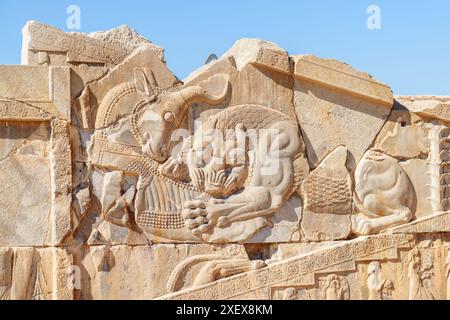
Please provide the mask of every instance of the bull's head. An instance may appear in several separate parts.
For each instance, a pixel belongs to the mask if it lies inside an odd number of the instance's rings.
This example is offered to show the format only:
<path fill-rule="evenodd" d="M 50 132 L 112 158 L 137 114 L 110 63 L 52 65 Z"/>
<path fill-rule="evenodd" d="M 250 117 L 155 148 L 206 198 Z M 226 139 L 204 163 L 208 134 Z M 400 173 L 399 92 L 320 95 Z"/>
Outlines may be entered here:
<path fill-rule="evenodd" d="M 151 71 L 137 69 L 135 75 L 135 81 L 123 83 L 110 90 L 100 104 L 95 125 L 104 139 L 128 145 L 138 145 L 142 148 L 142 152 L 154 160 L 160 162 L 167 160 L 172 144 L 172 133 L 181 127 L 190 106 L 195 103 L 205 103 L 211 105 L 216 105 L 224 101 L 227 96 L 230 87 L 227 76 L 218 74 L 196 85 L 165 90 L 159 88 Z"/>
<path fill-rule="evenodd" d="M 140 116 L 137 124 L 142 136 L 143 152 L 156 161 L 163 162 L 168 158 L 172 143 L 171 139 L 173 131 L 181 127 L 184 120 L 191 105 L 195 103 L 205 103 L 211 105 L 216 105 L 224 101 L 228 93 L 229 87 L 229 82 L 220 75 L 212 77 L 205 82 L 217 82 L 217 77 L 222 77 L 222 92 L 217 95 L 211 94 L 202 84 L 188 87 L 159 95 L 155 102 L 144 108 Z"/>

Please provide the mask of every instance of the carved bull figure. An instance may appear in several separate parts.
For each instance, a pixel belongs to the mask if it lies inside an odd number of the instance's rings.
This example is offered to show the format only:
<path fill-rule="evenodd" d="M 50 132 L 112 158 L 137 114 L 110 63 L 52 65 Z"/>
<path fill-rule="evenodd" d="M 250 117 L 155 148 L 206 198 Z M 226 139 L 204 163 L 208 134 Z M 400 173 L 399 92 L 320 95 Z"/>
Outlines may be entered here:
<path fill-rule="evenodd" d="M 105 198 L 101 199 L 103 217 L 110 222 L 124 226 L 130 227 L 129 208 L 134 205 L 133 201 L 136 189 L 138 194 L 136 201 L 142 200 L 140 192 L 146 189 L 155 174 L 159 175 L 158 168 L 168 158 L 173 144 L 172 133 L 181 126 L 191 105 L 195 103 L 204 103 L 215 105 L 223 101 L 227 96 L 229 84 L 225 80 L 222 94 L 214 95 L 202 86 L 176 87 L 169 90 L 163 90 L 159 88 L 151 72 L 146 74 L 140 70 L 136 70 L 135 82 L 127 82 L 114 87 L 102 100 L 98 109 L 95 126 L 96 130 L 88 151 L 92 166 L 106 170 L 103 187 Z M 128 173 L 139 177 L 138 188 L 130 188 L 127 192 L 121 189 L 123 176 L 114 172 Z"/>

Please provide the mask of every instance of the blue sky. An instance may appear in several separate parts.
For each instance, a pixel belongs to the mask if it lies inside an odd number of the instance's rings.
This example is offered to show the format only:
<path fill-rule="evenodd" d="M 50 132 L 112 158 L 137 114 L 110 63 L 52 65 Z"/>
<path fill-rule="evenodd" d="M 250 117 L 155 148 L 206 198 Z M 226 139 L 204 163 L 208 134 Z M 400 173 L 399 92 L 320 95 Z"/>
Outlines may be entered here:
<path fill-rule="evenodd" d="M 81 8 L 81 32 L 88 32 L 109 29 L 122 24 L 127 24 L 155 43 L 165 48 L 169 67 L 181 79 L 203 64 L 209 53 L 223 54 L 237 40 L 244 37 L 254 37 L 273 41 L 292 54 L 311 53 L 321 57 L 342 60 L 390 85 L 396 94 L 425 94 L 450 95 L 450 1 L 444 0 L 411 1 L 401 0 L 291 0 L 229 0 L 225 1 L 201 0 L 144 1 L 136 0 L 70 0 L 0 0 L 0 37 L 1 41 L 0 64 L 20 64 L 21 29 L 27 20 L 35 20 L 52 25 L 67 31 L 67 7 L 73 3 Z M 381 30 L 369 30 L 365 24 L 369 16 L 366 12 L 368 5 L 377 5 L 381 10 Z"/>

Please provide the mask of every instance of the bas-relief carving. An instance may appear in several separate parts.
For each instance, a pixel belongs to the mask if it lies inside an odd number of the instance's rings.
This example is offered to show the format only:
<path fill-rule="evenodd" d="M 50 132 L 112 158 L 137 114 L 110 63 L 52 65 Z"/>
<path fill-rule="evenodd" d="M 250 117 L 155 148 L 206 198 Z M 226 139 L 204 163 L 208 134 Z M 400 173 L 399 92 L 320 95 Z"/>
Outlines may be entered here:
<path fill-rule="evenodd" d="M 158 57 L 163 60 L 163 50 L 137 34 L 135 31 L 126 26 L 123 26 L 107 32 L 102 32 L 89 34 L 73 33 L 66 33 L 56 28 L 41 24 L 34 21 L 29 21 L 22 30 L 23 37 L 22 52 L 22 64 L 47 66 L 52 65 L 60 65 L 89 66 L 93 67 L 100 66 L 113 67 L 122 61 L 135 49 L 141 45 L 150 45 Z"/>
<path fill-rule="evenodd" d="M 320 276 L 312 283 L 305 284 L 288 287 L 271 287 L 271 299 L 274 300 L 350 300 L 350 288 L 349 283 L 345 276 L 332 273 L 325 276 Z"/>
<path fill-rule="evenodd" d="M 297 292 L 296 288 L 287 288 L 283 291 L 282 300 L 297 300 Z"/>
<path fill-rule="evenodd" d="M 187 226 L 195 234 L 208 234 L 212 228 L 220 228 L 218 240 L 244 241 L 268 224 L 267 221 L 296 189 L 294 181 L 300 181 L 308 169 L 302 161 L 302 144 L 297 125 L 293 120 L 279 112 L 261 106 L 245 105 L 230 108 L 210 118 L 202 130 L 219 132 L 225 135 L 227 130 L 232 130 L 235 137 L 225 141 L 225 146 L 212 145 L 214 158 L 205 165 L 188 165 L 190 178 L 195 186 L 209 194 L 212 198 L 209 202 L 201 201 L 186 202 L 184 216 Z M 210 144 L 208 137 L 201 135 L 200 139 L 194 139 L 190 153 L 207 151 Z M 235 229 L 242 229 L 241 235 L 233 235 Z M 254 137 L 248 137 L 247 132 L 255 133 Z M 217 147 L 223 149 L 216 152 Z"/>
<path fill-rule="evenodd" d="M 182 288 L 186 288 L 200 286 L 208 284 L 218 280 L 242 273 L 260 269 L 266 266 L 265 262 L 261 260 L 237 259 L 231 259 L 227 256 L 213 255 L 202 255 L 200 256 L 193 256 L 180 263 L 173 271 L 168 281 L 167 288 L 168 292 L 171 293 L 181 290 Z M 186 273 L 194 266 L 202 263 L 197 272 L 197 277 L 196 275 L 191 283 L 182 283 L 185 278 Z"/>
<path fill-rule="evenodd" d="M 291 56 L 275 44 L 253 39 L 241 39 L 226 54 L 193 73 L 183 84 L 166 67 L 161 49 L 126 27 L 89 35 L 69 34 L 33 21 L 24 30 L 23 66 L 0 67 L 3 75 L 0 83 L 0 175 L 5 178 L 3 188 L 21 188 L 14 197 L 0 198 L 12 219 L 0 220 L 0 261 L 0 299 L 64 299 L 186 297 L 190 298 L 327 299 L 440 299 L 446 289 L 437 283 L 443 276 L 448 282 L 448 262 L 435 252 L 447 245 L 449 226 L 447 181 L 449 121 L 442 104 L 408 97 L 394 103 L 390 88 L 340 62 L 308 56 Z M 294 247 L 316 242 L 325 244 L 288 257 L 276 257 L 284 243 Z M 246 252 L 245 243 L 262 247 L 260 256 Z M 80 281 L 82 289 L 70 289 L 65 284 Z M 82 280 L 75 280 L 77 269 L 72 264 L 80 267 Z"/>
<path fill-rule="evenodd" d="M 64 287 L 68 278 L 64 273 L 59 273 L 53 277 L 54 270 L 59 268 L 63 269 L 70 266 L 71 262 L 63 250 L 55 249 L 13 248 L 2 248 L 0 251 L 0 295 L 1 300 L 39 300 L 62 299 L 71 299 L 73 296 L 69 289 Z"/>
<path fill-rule="evenodd" d="M 440 201 L 441 199 L 440 208 L 443 211 L 448 211 L 450 208 L 450 190 L 449 192 L 450 186 L 449 180 L 450 172 L 449 166 L 450 158 L 450 130 L 447 126 L 447 128 L 442 128 L 439 133 L 439 156 L 440 168 L 439 172 L 440 182 Z"/>
<path fill-rule="evenodd" d="M 358 213 L 361 214 L 353 216 L 353 231 L 357 234 L 365 235 L 380 231 L 387 228 L 407 223 L 413 218 L 412 208 L 416 197 L 414 189 L 409 178 L 405 172 L 399 165 L 397 160 L 387 155 L 374 151 L 369 151 L 360 162 L 355 171 L 355 188 L 354 203 Z"/>
<path fill-rule="evenodd" d="M 136 223 L 151 234 L 158 234 L 158 238 L 177 240 L 195 240 L 198 236 L 207 242 L 229 241 L 245 241 L 267 224 L 265 217 L 275 213 L 295 189 L 291 182 L 301 180 L 308 170 L 306 162 L 301 159 L 302 144 L 297 124 L 293 119 L 269 108 L 253 105 L 232 107 L 213 117 L 205 124 L 206 129 L 216 129 L 222 133 L 237 128 L 236 136 L 245 136 L 247 130 L 258 133 L 255 138 L 262 141 L 270 138 L 282 147 L 255 144 L 250 148 L 222 150 L 221 158 L 238 157 L 240 151 L 245 158 L 263 153 L 274 158 L 273 162 L 264 165 L 281 172 L 267 175 L 261 183 L 261 159 L 251 159 L 252 163 L 238 165 L 224 162 L 220 168 L 214 162 L 203 168 L 195 168 L 191 165 L 187 166 L 188 177 L 184 177 L 177 171 L 182 171 L 180 159 L 169 158 L 171 134 L 180 127 L 191 104 L 195 102 L 214 104 L 222 102 L 228 94 L 228 84 L 225 76 L 217 75 L 202 82 L 214 82 L 223 77 L 223 93 L 215 97 L 202 88 L 202 84 L 185 88 L 178 92 L 160 94 L 156 81 L 150 73 L 148 78 L 142 73 L 143 88 L 138 91 L 137 84 L 125 83 L 111 90 L 102 101 L 97 114 L 96 130 L 90 150 L 92 164 L 132 172 L 139 175 L 136 199 Z M 184 209 L 184 225 L 179 213 L 173 213 L 180 208 Z M 194 141 L 193 147 L 203 151 L 206 147 Z M 273 189 L 261 186 L 276 183 L 280 184 L 278 188 Z M 134 107 L 126 117 L 129 100 Z M 244 191 L 236 195 L 232 194 L 243 188 L 244 184 L 248 184 Z M 183 225 L 194 234 L 187 235 Z M 229 228 L 225 228 L 225 224 L 235 224 Z M 210 230 L 217 225 L 221 230 Z M 203 213 L 194 213 L 203 207 Z M 269 203 L 265 200 L 268 196 L 272 199 Z M 227 196 L 226 202 L 219 198 Z M 156 190 L 171 190 L 166 193 Z M 205 181 L 199 182 L 198 175 Z M 277 130 L 276 136 L 269 136 Z M 205 203 L 209 197 L 215 198 Z M 125 157 L 116 157 L 121 153 Z M 253 115 L 260 115 L 259 119 Z M 161 165 L 157 162 L 166 162 Z M 177 195 L 180 199 L 177 204 Z"/>
<path fill-rule="evenodd" d="M 368 272 L 367 285 L 369 291 L 369 295 L 368 300 L 392 300 L 392 291 L 394 290 L 394 286 L 391 280 L 387 279 L 382 279 L 381 274 L 381 267 L 380 262 L 374 261 L 369 264 L 368 268 Z"/>
<path fill-rule="evenodd" d="M 434 268 L 433 261 L 426 263 L 423 262 L 421 250 L 416 247 L 408 254 L 408 267 L 409 289 L 409 300 L 435 300 L 432 290 L 429 286 L 429 281 L 434 275 Z"/>
<path fill-rule="evenodd" d="M 321 280 L 323 284 L 322 287 L 322 300 L 349 300 L 349 286 L 347 281 L 344 276 L 339 276 L 335 274 L 332 274 Z"/>
<path fill-rule="evenodd" d="M 183 181 L 173 173 L 168 176 L 172 159 L 164 166 L 159 165 L 168 159 L 173 143 L 171 139 L 173 132 L 180 128 L 190 105 L 197 101 L 203 101 L 211 104 L 218 103 L 224 99 L 228 89 L 228 83 L 223 78 L 223 94 L 214 96 L 201 86 L 193 86 L 164 92 L 158 87 L 155 79 L 147 79 L 143 73 L 142 78 L 135 81 L 144 81 L 140 90 L 136 83 L 125 83 L 111 90 L 103 100 L 97 116 L 95 133 L 89 151 L 92 166 L 122 171 L 138 177 L 137 186 L 132 186 L 120 196 L 121 171 L 110 172 L 105 175 L 103 185 L 103 195 L 101 199 L 103 216 L 109 219 L 130 206 L 136 206 L 136 223 L 151 235 L 157 233 L 157 237 L 176 240 L 193 240 L 191 236 L 182 231 L 184 222 L 181 216 L 182 207 L 186 201 L 193 200 L 202 194 L 196 187 Z M 127 226 L 127 221 L 118 224 Z M 135 204 L 131 203 L 135 197 Z"/>

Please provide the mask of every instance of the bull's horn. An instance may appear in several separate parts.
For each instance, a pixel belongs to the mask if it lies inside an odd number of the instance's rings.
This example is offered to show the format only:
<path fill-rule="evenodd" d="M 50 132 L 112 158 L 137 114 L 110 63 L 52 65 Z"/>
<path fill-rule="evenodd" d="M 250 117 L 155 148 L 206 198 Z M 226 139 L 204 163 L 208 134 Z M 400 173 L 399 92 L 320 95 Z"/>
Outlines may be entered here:
<path fill-rule="evenodd" d="M 181 90 L 180 93 L 184 100 L 188 104 L 196 102 L 201 103 L 206 103 L 212 105 L 216 105 L 224 101 L 228 93 L 230 86 L 229 82 L 222 77 L 220 77 L 224 80 L 224 88 L 222 92 L 218 95 L 214 95 L 209 93 L 206 89 L 199 85 L 186 88 Z M 214 78 L 218 78 L 215 76 L 206 81 L 210 81 Z"/>
<path fill-rule="evenodd" d="M 206 89 L 198 85 L 188 87 L 172 93 L 167 101 L 164 106 L 162 111 L 164 118 L 167 112 L 173 113 L 167 118 L 171 118 L 175 120 L 177 124 L 181 123 L 184 118 L 185 114 L 189 107 L 193 103 L 206 103 L 212 105 L 216 105 L 224 101 L 228 94 L 230 86 L 229 82 L 226 79 L 223 92 L 218 95 L 214 95 L 209 93 Z M 212 76 L 208 81 L 213 78 Z"/>

